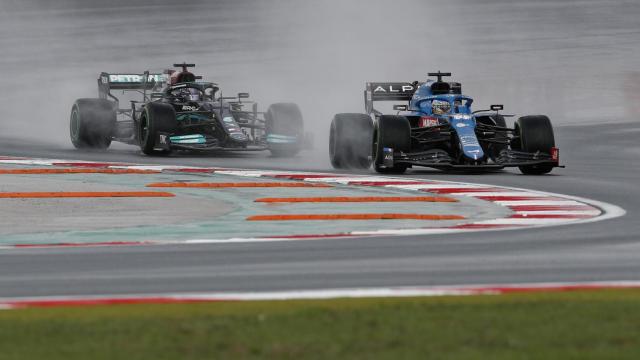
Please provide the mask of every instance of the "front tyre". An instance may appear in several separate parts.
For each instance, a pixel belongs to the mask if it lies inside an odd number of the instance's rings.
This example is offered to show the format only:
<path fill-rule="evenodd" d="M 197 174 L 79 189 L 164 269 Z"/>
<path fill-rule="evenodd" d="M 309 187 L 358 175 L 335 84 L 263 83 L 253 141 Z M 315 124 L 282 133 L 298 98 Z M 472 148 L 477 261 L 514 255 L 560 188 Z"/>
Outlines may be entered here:
<path fill-rule="evenodd" d="M 373 126 L 371 118 L 365 114 L 351 113 L 335 114 L 330 127 L 329 150 L 330 160 L 333 167 L 337 169 L 351 168 L 358 169 L 368 169 L 371 165 L 371 149 L 370 144 L 373 137 Z"/>
<path fill-rule="evenodd" d="M 148 103 L 145 107 L 140 117 L 139 121 L 138 136 L 140 147 L 143 153 L 147 155 L 166 154 L 170 153 L 170 149 L 156 147 L 156 142 L 162 133 L 169 135 L 176 132 L 177 127 L 177 123 L 175 111 L 171 105 L 159 103 Z"/>
<path fill-rule="evenodd" d="M 543 115 L 522 116 L 515 122 L 515 129 L 520 141 L 513 144 L 514 149 L 526 152 L 533 153 L 539 152 L 548 154 L 552 154 L 552 149 L 555 145 L 554 132 L 549 118 Z M 549 173 L 555 167 L 551 164 L 539 164 L 535 165 L 520 166 L 519 168 L 522 173 L 528 175 L 539 175 Z"/>
<path fill-rule="evenodd" d="M 72 107 L 70 118 L 70 138 L 75 148 L 82 149 L 107 149 L 110 145 L 115 127 L 116 123 L 116 112 L 114 103 L 105 99 L 99 99 L 86 98 L 76 100 Z"/>
<path fill-rule="evenodd" d="M 411 146 L 411 129 L 410 124 L 407 118 L 403 116 L 389 115 L 382 115 L 378 120 L 374 133 L 372 150 L 374 157 L 374 167 L 377 173 L 383 173 L 400 174 L 405 172 L 408 166 L 403 164 L 395 164 L 392 166 L 386 166 L 384 159 L 384 149 L 387 148 L 393 149 L 393 152 L 410 152 Z"/>
<path fill-rule="evenodd" d="M 278 157 L 293 157 L 301 150 L 304 137 L 304 127 L 302 115 L 298 106 L 293 103 L 275 103 L 270 105 L 265 114 L 265 125 L 266 139 L 269 149 L 273 156 Z"/>

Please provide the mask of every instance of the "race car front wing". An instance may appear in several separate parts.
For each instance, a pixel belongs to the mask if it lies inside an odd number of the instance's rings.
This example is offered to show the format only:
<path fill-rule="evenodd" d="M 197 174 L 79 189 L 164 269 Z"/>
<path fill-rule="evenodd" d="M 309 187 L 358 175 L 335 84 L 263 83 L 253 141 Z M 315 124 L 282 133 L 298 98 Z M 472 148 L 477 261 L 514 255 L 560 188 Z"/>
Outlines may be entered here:
<path fill-rule="evenodd" d="M 498 170 L 507 167 L 512 167 L 549 164 L 555 167 L 565 167 L 559 164 L 559 153 L 557 148 L 552 148 L 551 154 L 540 152 L 532 153 L 513 150 L 503 150 L 495 161 L 461 163 L 452 158 L 449 154 L 442 150 L 434 150 L 411 153 L 398 152 L 389 148 L 385 148 L 384 167 L 392 167 L 397 164 L 405 165 L 429 167 L 439 169 L 453 169 L 468 170 L 473 169 Z"/>
<path fill-rule="evenodd" d="M 166 133 L 158 133 L 157 136 L 155 150 L 163 151 L 178 150 L 201 151 L 260 151 L 268 149 L 266 143 L 252 144 L 246 144 L 235 146 L 221 143 L 219 139 L 209 135 L 202 135 L 198 134 L 177 136 Z"/>

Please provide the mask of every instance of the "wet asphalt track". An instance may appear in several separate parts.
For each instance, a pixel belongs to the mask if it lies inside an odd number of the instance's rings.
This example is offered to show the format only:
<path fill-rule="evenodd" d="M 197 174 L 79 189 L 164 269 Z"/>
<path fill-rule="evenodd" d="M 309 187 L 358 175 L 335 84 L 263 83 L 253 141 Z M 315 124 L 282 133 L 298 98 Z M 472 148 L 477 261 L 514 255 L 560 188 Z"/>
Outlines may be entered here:
<path fill-rule="evenodd" d="M 387 237 L 270 243 L 225 244 L 207 245 L 12 250 L 0 252 L 0 296 L 15 296 L 222 291 L 245 291 L 384 286 L 612 280 L 640 280 L 640 206 L 640 191 L 635 180 L 640 175 L 637 157 L 640 151 L 637 141 L 640 126 L 636 124 L 621 124 L 612 126 L 561 127 L 557 129 L 558 144 L 565 150 L 562 154 L 567 169 L 558 169 L 548 176 L 524 176 L 512 171 L 480 175 L 454 175 L 431 171 L 415 171 L 407 176 L 498 184 L 575 195 L 616 204 L 627 210 L 627 216 L 602 222 L 519 231 L 518 230 L 420 237 Z M 101 160 L 267 168 L 264 161 L 256 158 L 179 157 L 165 158 L 141 158 L 135 149 L 103 153 L 85 154 L 72 150 L 13 144 L 0 148 L 3 154 Z M 331 170 L 317 167 L 300 167 L 301 170 Z"/>
<path fill-rule="evenodd" d="M 389 11 L 388 6 L 417 6 L 425 2 L 405 0 L 400 5 L 373 5 L 367 24 L 351 23 L 363 17 L 358 6 L 341 5 L 335 9 L 318 5 L 304 7 L 298 2 L 219 1 L 223 6 L 212 12 L 213 2 L 195 2 L 186 7 L 165 1 L 141 1 L 153 7 L 129 6 L 117 0 L 112 10 L 84 1 L 35 1 L 1 3 L 2 29 L 0 44 L 6 50 L 0 62 L 4 71 L 0 126 L 0 155 L 270 169 L 331 171 L 323 148 L 331 112 L 360 110 L 361 89 L 365 80 L 410 79 L 432 70 L 453 71 L 466 85 L 466 90 L 483 105 L 503 98 L 507 108 L 518 113 L 547 112 L 558 126 L 556 137 L 566 169 L 558 169 L 546 177 L 523 176 L 512 170 L 480 175 L 448 174 L 427 170 L 412 171 L 408 176 L 504 185 L 580 196 L 615 204 L 627 210 L 627 216 L 603 222 L 540 229 L 419 237 L 388 237 L 290 242 L 172 246 L 10 250 L 0 252 L 0 297 L 19 296 L 270 290 L 386 286 L 604 280 L 640 280 L 640 192 L 639 188 L 640 156 L 637 96 L 625 94 L 640 89 L 636 82 L 640 39 L 640 6 L 633 1 L 538 1 L 509 3 L 496 0 L 477 2 L 452 1 L 441 7 L 431 4 L 423 10 L 437 13 L 436 20 L 459 16 L 460 26 L 446 27 L 447 23 L 416 21 L 417 12 Z M 74 98 L 95 93 L 95 75 L 102 70 L 124 71 L 151 68 L 182 60 L 199 62 L 203 71 L 237 91 L 247 90 L 267 102 L 289 99 L 300 103 L 317 137 L 319 151 L 286 163 L 259 153 L 175 156 L 170 158 L 142 157 L 135 148 L 117 145 L 107 152 L 85 153 L 72 150 L 66 138 L 67 113 Z M 404 14 L 415 31 L 429 31 L 430 36 L 446 36 L 460 44 L 437 56 L 432 46 L 415 46 L 397 18 L 384 23 L 382 14 Z M 33 106 L 30 96 L 41 89 L 53 89 L 56 93 Z M 384 24 L 384 30 L 371 37 L 370 24 Z M 396 56 L 410 46 L 415 51 L 410 58 Z M 370 48 L 385 47 L 372 61 Z M 330 16 L 335 26 L 322 27 L 322 20 Z M 321 94 L 323 106 L 310 112 Z M 581 122 L 601 123 L 593 126 L 578 126 Z M 33 112 L 24 118 L 25 107 Z"/>

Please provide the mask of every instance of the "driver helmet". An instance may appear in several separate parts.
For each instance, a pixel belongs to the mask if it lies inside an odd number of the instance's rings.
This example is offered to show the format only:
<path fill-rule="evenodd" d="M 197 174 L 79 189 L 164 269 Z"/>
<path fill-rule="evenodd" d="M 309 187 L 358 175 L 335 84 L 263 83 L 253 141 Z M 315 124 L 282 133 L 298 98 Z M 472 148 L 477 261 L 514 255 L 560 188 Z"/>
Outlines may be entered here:
<path fill-rule="evenodd" d="M 193 73 L 186 71 L 184 71 L 178 72 L 175 71 L 171 73 L 170 78 L 170 85 L 174 85 L 178 83 L 189 82 L 194 82 L 196 81 L 196 77 Z"/>
<path fill-rule="evenodd" d="M 451 109 L 451 105 L 448 101 L 440 100 L 433 100 L 432 103 L 432 113 L 436 115 L 444 115 L 449 113 Z"/>

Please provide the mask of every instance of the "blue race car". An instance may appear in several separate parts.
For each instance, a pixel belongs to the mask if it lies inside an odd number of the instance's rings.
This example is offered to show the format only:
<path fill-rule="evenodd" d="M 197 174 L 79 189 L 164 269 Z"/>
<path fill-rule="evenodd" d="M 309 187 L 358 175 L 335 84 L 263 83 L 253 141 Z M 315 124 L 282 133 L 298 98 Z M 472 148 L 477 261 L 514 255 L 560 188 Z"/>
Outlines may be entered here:
<path fill-rule="evenodd" d="M 436 72 L 428 75 L 437 79 L 424 82 L 367 83 L 365 93 L 366 114 L 354 113 L 336 114 L 331 124 L 329 149 L 331 162 L 334 168 L 346 168 L 367 169 L 373 164 L 378 173 L 402 173 L 412 166 L 422 166 L 446 170 L 455 169 L 467 171 L 501 169 L 505 167 L 518 167 L 523 174 L 547 174 L 555 167 L 559 167 L 559 152 L 555 145 L 553 128 L 548 117 L 543 115 L 522 116 L 517 119 L 513 128 L 506 127 L 505 117 L 514 116 L 501 114 L 504 105 L 491 105 L 489 110 L 472 111 L 473 98 L 462 94 L 461 83 L 443 81 L 443 77 L 450 77 L 450 73 Z M 375 101 L 401 101 L 409 103 L 393 105 L 393 109 L 397 111 L 397 115 L 385 115 L 373 107 Z"/>

